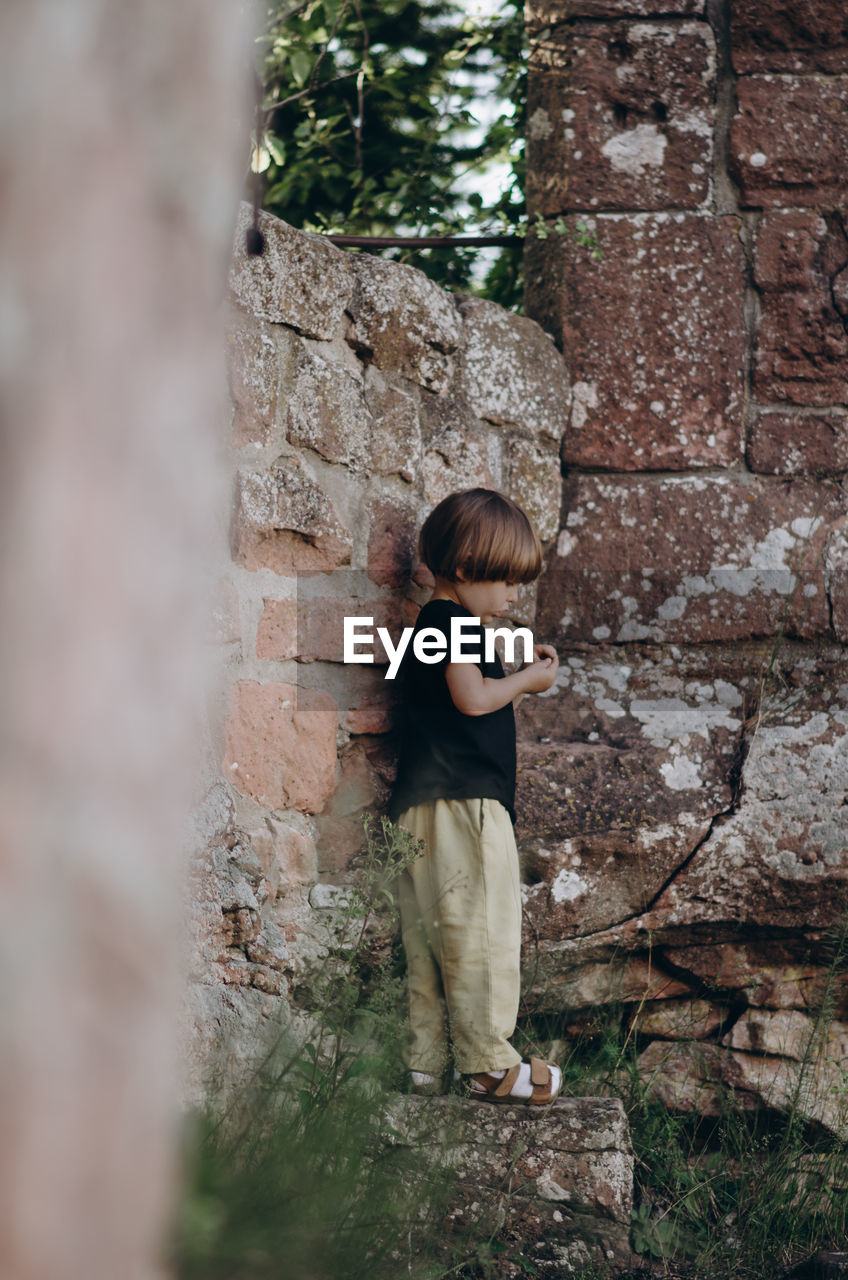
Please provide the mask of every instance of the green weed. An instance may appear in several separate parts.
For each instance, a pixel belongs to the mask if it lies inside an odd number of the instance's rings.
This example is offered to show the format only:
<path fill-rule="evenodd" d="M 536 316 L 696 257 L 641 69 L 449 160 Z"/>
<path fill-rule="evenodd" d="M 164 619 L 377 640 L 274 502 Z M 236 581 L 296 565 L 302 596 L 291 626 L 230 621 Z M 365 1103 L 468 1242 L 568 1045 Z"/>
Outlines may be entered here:
<path fill-rule="evenodd" d="M 181 1280 L 264 1280 L 283 1276 L 313 1280 L 405 1275 L 427 1280 L 435 1273 L 433 1264 L 415 1243 L 441 1220 L 450 1182 L 440 1164 L 438 1147 L 419 1134 L 414 1142 L 396 1132 L 385 1105 L 387 1095 L 401 1086 L 404 1027 L 400 983 L 389 954 L 370 969 L 367 983 L 361 980 L 376 912 L 391 905 L 391 882 L 420 852 L 408 834 L 384 820 L 378 832 L 366 826 L 366 848 L 355 880 L 332 920 L 332 948 L 313 989 L 322 1002 L 315 1038 L 301 1045 L 284 1038 L 270 1051 L 248 1087 L 235 1097 L 212 1098 L 207 1108 L 189 1123 L 186 1133 L 186 1192 L 174 1233 L 174 1269 Z"/>
<path fill-rule="evenodd" d="M 394 879 L 420 852 L 407 833 L 385 821 L 369 827 L 355 883 L 341 896 L 332 917 L 327 959 L 308 987 L 316 1034 L 305 1043 L 284 1040 L 273 1048 L 247 1088 L 234 1097 L 217 1098 L 186 1127 L 186 1190 L 174 1232 L 172 1270 L 179 1280 L 383 1280 L 405 1275 L 417 1280 L 532 1280 L 538 1269 L 516 1240 L 503 1238 L 496 1200 L 460 1233 L 445 1230 L 453 1177 L 443 1165 L 445 1134 L 396 1128 L 387 1097 L 403 1088 L 402 1047 L 406 1032 L 402 956 L 386 942 Z M 739 1110 L 739 1096 L 718 1091 L 719 1115 L 675 1115 L 656 1099 L 638 1069 L 639 1038 L 633 1029 L 632 1004 L 609 1004 L 599 1009 L 580 1035 L 565 1035 L 566 1017 L 525 1010 L 515 1041 L 519 1048 L 549 1055 L 563 1066 L 566 1093 L 623 1097 L 637 1161 L 631 1240 L 647 1265 L 690 1280 L 758 1280 L 817 1248 L 840 1248 L 848 1238 L 848 1162 L 845 1145 L 810 1122 L 801 1091 L 810 1087 L 819 1048 L 833 1019 L 848 960 L 848 917 L 819 947 L 829 962 L 811 1042 L 786 1111 Z M 589 1263 L 572 1273 L 583 1280 L 605 1280 L 604 1267 Z"/>

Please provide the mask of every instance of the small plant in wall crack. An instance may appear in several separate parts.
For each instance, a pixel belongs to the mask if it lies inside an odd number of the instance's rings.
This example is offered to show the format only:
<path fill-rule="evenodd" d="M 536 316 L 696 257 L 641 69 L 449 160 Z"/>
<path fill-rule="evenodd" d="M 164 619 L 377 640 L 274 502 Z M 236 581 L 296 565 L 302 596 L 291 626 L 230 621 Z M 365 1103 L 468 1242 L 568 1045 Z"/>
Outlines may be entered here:
<path fill-rule="evenodd" d="M 537 212 L 533 223 L 526 226 L 525 234 L 532 234 L 536 239 L 546 240 L 555 234 L 563 239 L 572 238 L 576 244 L 587 250 L 592 260 L 602 260 L 603 255 L 596 232 L 586 222 L 578 221 L 572 229 L 563 217 L 558 217 L 551 223 L 546 222 L 542 214 Z"/>

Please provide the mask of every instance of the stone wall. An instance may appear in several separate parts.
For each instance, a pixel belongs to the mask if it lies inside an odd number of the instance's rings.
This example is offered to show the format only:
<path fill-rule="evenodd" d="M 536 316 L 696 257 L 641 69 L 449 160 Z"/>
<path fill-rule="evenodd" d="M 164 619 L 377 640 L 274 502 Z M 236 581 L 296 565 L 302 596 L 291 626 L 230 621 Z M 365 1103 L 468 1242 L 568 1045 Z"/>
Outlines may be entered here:
<path fill-rule="evenodd" d="M 613 1008 L 639 1036 L 645 1073 L 671 1105 L 715 1110 L 724 1085 L 747 1107 L 758 1097 L 780 1107 L 796 1087 L 805 1058 L 820 1064 L 802 1091 L 807 1115 L 842 1131 L 848 1004 L 843 981 L 829 972 L 833 940 L 848 906 L 848 702 L 846 550 L 848 243 L 846 215 L 848 16 L 835 0 L 776 5 L 757 0 L 538 0 L 530 5 L 529 207 L 549 228 L 527 244 L 527 310 L 557 337 L 574 384 L 563 448 L 564 497 L 559 535 L 541 583 L 537 628 L 565 657 L 557 690 L 522 707 L 520 815 L 528 885 L 528 948 L 537 955 L 537 1006 L 591 1030 Z M 829 1040 L 816 1033 L 816 1012 L 824 1001 L 837 1012 Z"/>
<path fill-rule="evenodd" d="M 848 238 L 841 209 L 848 53 L 844 16 L 836 5 L 701 4 L 696 0 L 539 0 L 530 13 L 528 200 L 547 228 L 527 244 L 527 320 L 439 290 L 418 271 L 365 255 L 347 254 L 265 217 L 266 255 L 250 260 L 241 253 L 242 217 L 232 274 L 233 560 L 223 576 L 217 628 L 228 657 L 225 687 L 212 724 L 215 764 L 203 813 L 195 899 L 198 959 L 192 999 L 200 1059 L 229 1039 L 228 1069 L 247 1059 L 323 946 L 321 928 L 361 840 L 361 816 L 384 805 L 392 777 L 392 689 L 377 668 L 341 664 L 341 617 L 366 613 L 393 629 L 411 621 L 426 593 L 410 579 L 414 532 L 426 511 L 450 490 L 482 483 L 507 490 L 533 514 L 549 552 L 538 590 L 524 592 L 516 618 L 559 647 L 562 673 L 551 695 L 526 699 L 519 712 L 519 828 L 526 893 L 526 1016 L 543 1015 L 568 1035 L 623 1021 L 637 1041 L 646 1075 L 671 1105 L 714 1110 L 727 1087 L 740 1105 L 785 1104 L 811 1054 L 819 1060 L 802 1103 L 813 1120 L 840 1129 L 848 995 L 830 960 L 846 909 L 848 742 L 846 543 Z M 828 1038 L 818 1033 L 821 1004 L 837 1012 Z"/>
<path fill-rule="evenodd" d="M 193 895 L 195 960 L 189 1008 L 195 1032 L 194 1061 L 208 1068 L 223 1047 L 230 1076 L 255 1059 L 266 1028 L 276 1032 L 290 1009 L 289 991 L 326 945 L 323 923 L 331 914 L 350 859 L 363 845 L 362 815 L 383 809 L 393 773 L 392 694 L 385 667 L 342 664 L 342 620 L 345 614 L 371 616 L 394 633 L 412 621 L 428 592 L 411 581 L 416 530 L 433 505 L 452 491 L 481 484 L 507 492 L 527 509 L 548 546 L 558 532 L 561 497 L 559 450 L 568 412 L 569 384 L 561 354 L 537 324 L 484 301 L 450 295 L 411 268 L 362 254 L 347 253 L 264 215 L 265 254 L 251 259 L 242 252 L 247 209 L 236 233 L 229 329 L 233 427 L 232 561 L 223 572 L 215 631 L 227 657 L 224 686 L 211 714 L 209 787 L 198 817 Z M 533 624 L 536 585 L 522 590 L 515 621 Z"/>

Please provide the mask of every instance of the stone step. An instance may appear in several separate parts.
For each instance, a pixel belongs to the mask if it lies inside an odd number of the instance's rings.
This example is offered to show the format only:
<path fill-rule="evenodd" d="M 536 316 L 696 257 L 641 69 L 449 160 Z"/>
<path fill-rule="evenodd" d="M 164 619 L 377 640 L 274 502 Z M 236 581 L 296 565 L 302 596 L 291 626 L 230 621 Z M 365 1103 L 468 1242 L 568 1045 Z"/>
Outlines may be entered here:
<path fill-rule="evenodd" d="M 443 1163 L 456 1174 L 446 1221 L 447 1234 L 468 1229 L 473 1239 L 494 1231 L 497 1241 L 514 1246 L 544 1274 L 554 1275 L 586 1262 L 621 1264 L 630 1258 L 629 1234 L 633 1192 L 634 1157 L 624 1108 L 619 1098 L 572 1097 L 559 1099 L 548 1108 L 497 1105 L 451 1096 L 438 1097 L 396 1096 L 390 1103 L 388 1116 L 395 1141 L 410 1146 L 440 1144 L 444 1154 Z"/>

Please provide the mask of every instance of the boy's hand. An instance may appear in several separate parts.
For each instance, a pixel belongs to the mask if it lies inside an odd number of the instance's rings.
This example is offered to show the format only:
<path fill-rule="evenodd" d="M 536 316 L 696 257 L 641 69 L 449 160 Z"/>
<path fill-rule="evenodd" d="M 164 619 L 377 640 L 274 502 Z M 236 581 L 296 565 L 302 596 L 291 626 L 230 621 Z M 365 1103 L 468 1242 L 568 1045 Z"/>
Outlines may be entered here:
<path fill-rule="evenodd" d="M 526 692 L 538 693 L 547 690 L 554 684 L 558 670 L 558 657 L 554 648 L 546 643 L 534 646 L 534 663 L 522 665 L 521 671 L 526 674 L 527 683 L 525 685 Z"/>
<path fill-rule="evenodd" d="M 550 645 L 533 645 L 536 660 L 507 676 L 499 678 L 484 678 L 479 666 L 469 663 L 448 663 L 446 669 L 446 681 L 453 703 L 462 714 L 474 716 L 486 714 L 499 709 L 527 692 L 541 692 L 551 687 L 555 680 L 558 668 L 558 660 L 555 650 Z"/>

